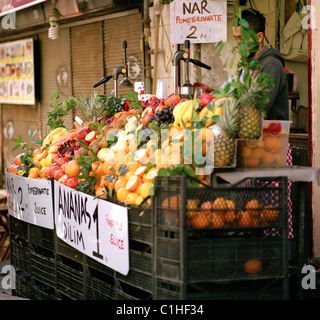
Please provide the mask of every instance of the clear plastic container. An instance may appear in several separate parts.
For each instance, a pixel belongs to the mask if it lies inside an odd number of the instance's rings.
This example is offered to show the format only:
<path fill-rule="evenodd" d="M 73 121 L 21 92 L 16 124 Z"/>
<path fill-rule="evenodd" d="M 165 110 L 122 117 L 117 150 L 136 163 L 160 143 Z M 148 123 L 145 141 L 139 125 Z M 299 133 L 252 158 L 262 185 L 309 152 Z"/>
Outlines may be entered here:
<path fill-rule="evenodd" d="M 291 121 L 263 120 L 262 135 L 262 139 L 258 140 L 239 140 L 237 147 L 237 167 L 285 167 L 287 164 L 287 152 Z"/>

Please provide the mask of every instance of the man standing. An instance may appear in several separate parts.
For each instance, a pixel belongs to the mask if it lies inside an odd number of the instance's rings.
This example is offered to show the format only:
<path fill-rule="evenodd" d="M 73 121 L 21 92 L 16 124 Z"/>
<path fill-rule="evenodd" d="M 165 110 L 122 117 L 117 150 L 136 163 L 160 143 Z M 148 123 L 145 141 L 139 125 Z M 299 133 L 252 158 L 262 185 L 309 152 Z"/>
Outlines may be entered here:
<path fill-rule="evenodd" d="M 265 18 L 259 11 L 251 10 L 242 10 L 242 18 L 248 22 L 249 28 L 255 32 L 258 38 L 260 44 L 255 47 L 256 51 L 250 53 L 249 58 L 256 58 L 259 63 L 259 71 L 273 76 L 275 81 L 275 85 L 273 89 L 268 92 L 269 102 L 266 106 L 267 120 L 289 120 L 289 113 L 288 90 L 287 76 L 284 70 L 285 65 L 285 61 L 278 50 L 264 45 L 263 41 L 265 37 Z M 233 34 L 238 44 L 241 40 L 241 26 L 233 29 Z"/>

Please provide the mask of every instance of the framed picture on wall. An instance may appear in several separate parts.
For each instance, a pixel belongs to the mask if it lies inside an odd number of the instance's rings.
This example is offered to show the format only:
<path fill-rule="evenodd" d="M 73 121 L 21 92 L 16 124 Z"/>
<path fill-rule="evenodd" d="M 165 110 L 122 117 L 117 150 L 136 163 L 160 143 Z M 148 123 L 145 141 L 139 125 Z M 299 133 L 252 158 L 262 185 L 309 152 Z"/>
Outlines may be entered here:
<path fill-rule="evenodd" d="M 31 105 L 35 104 L 35 87 L 34 64 L 34 47 L 33 38 L 30 38 L 21 40 L 3 43 L 0 44 L 0 103 L 13 104 L 22 104 Z"/>

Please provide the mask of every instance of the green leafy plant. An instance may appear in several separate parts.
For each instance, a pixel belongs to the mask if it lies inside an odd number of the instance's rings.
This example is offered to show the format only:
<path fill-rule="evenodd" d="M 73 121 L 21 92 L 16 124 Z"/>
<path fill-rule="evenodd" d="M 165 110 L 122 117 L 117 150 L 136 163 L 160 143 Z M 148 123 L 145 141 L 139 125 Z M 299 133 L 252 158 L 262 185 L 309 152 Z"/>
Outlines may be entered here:
<path fill-rule="evenodd" d="M 259 111 L 265 113 L 264 106 L 269 101 L 267 91 L 274 87 L 274 77 L 266 73 L 259 72 L 259 62 L 257 58 L 252 58 L 250 53 L 255 53 L 259 50 L 257 47 L 260 43 L 256 34 L 252 29 L 250 29 L 247 20 L 242 18 L 242 10 L 238 8 L 234 20 L 234 28 L 241 26 L 241 40 L 238 44 L 238 52 L 240 56 L 240 60 L 237 67 L 237 72 L 226 81 L 219 90 L 215 90 L 212 95 L 217 98 L 232 96 L 237 99 L 241 99 L 242 95 L 250 89 L 253 85 L 260 88 L 260 95 L 256 99 L 256 104 L 261 107 Z M 223 65 L 232 67 L 235 59 L 236 51 L 237 39 L 236 39 L 231 50 L 227 54 Z M 225 44 L 221 41 L 215 44 L 217 49 L 216 56 L 220 55 L 224 45 Z M 254 12 L 249 9 L 245 9 L 250 11 Z"/>
<path fill-rule="evenodd" d="M 73 109 L 75 107 L 76 103 L 76 99 L 72 97 L 68 98 L 66 101 L 62 102 L 60 100 L 60 93 L 56 90 L 54 90 L 51 95 L 51 97 L 52 103 L 50 103 L 50 107 L 54 109 L 53 110 L 47 113 L 48 117 L 48 119 L 47 126 L 48 126 L 50 130 L 52 130 L 59 127 L 65 127 L 63 117 L 67 116 L 69 111 Z"/>
<path fill-rule="evenodd" d="M 121 166 L 120 164 L 119 170 L 116 172 L 114 168 L 112 166 L 108 169 L 114 173 L 115 174 L 107 175 L 105 176 L 104 180 L 109 182 L 113 182 L 115 186 L 115 184 L 118 180 L 120 176 L 124 175 L 129 171 L 126 165 L 122 164 Z M 106 186 L 105 185 L 106 194 L 109 200 L 114 200 L 115 202 L 116 194 L 114 190 L 115 189 L 110 189 Z"/>
<path fill-rule="evenodd" d="M 34 140 L 34 139 L 38 132 L 38 130 L 32 132 L 32 130 L 29 130 L 28 133 L 29 140 L 27 142 L 23 140 L 23 139 L 21 135 L 17 138 L 12 139 L 12 141 L 16 144 L 13 148 L 12 151 L 14 151 L 20 148 L 22 149 L 20 157 L 22 164 L 16 169 L 21 170 L 22 170 L 23 174 L 23 176 L 28 176 L 30 168 L 37 166 L 34 164 L 33 157 L 33 151 L 38 147 L 32 147 L 31 144 L 37 144 L 41 145 L 43 141 L 39 140 Z"/>
<path fill-rule="evenodd" d="M 128 105 L 132 108 L 137 109 L 143 109 L 141 102 L 138 97 L 138 93 L 134 91 L 130 92 L 131 91 L 127 91 L 127 93 L 125 97 L 128 101 L 130 101 L 132 102 Z"/>
<path fill-rule="evenodd" d="M 122 103 L 123 97 L 121 94 L 119 98 L 114 97 L 110 93 L 108 97 L 107 97 L 103 95 L 100 95 L 100 101 L 103 102 L 103 108 L 106 115 L 106 116 L 111 117 L 112 117 L 117 113 L 122 111 L 123 110 L 123 106 Z"/>

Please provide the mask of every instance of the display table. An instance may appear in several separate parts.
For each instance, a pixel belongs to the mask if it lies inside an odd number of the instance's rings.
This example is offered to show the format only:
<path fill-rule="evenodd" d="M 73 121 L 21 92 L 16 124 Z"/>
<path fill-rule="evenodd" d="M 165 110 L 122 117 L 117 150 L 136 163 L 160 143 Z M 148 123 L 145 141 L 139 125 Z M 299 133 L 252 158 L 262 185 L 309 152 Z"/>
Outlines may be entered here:
<path fill-rule="evenodd" d="M 213 186 L 224 182 L 232 184 L 236 183 L 246 178 L 276 177 L 285 176 L 289 180 L 297 183 L 298 189 L 298 197 L 293 199 L 293 205 L 298 208 L 298 215 L 296 223 L 297 228 L 294 232 L 294 235 L 292 248 L 299 252 L 293 252 L 292 267 L 296 270 L 299 280 L 301 275 L 301 269 L 306 260 L 310 258 L 306 244 L 306 239 L 313 235 L 308 234 L 309 230 L 305 227 L 312 225 L 312 212 L 310 211 L 308 193 L 309 183 L 315 181 L 320 185 L 320 169 L 316 168 L 300 166 L 288 166 L 286 167 L 262 168 L 238 168 L 226 170 L 218 170 L 213 172 Z M 301 287 L 301 281 L 299 281 L 297 288 L 299 298 L 303 298 L 303 291 Z"/>

